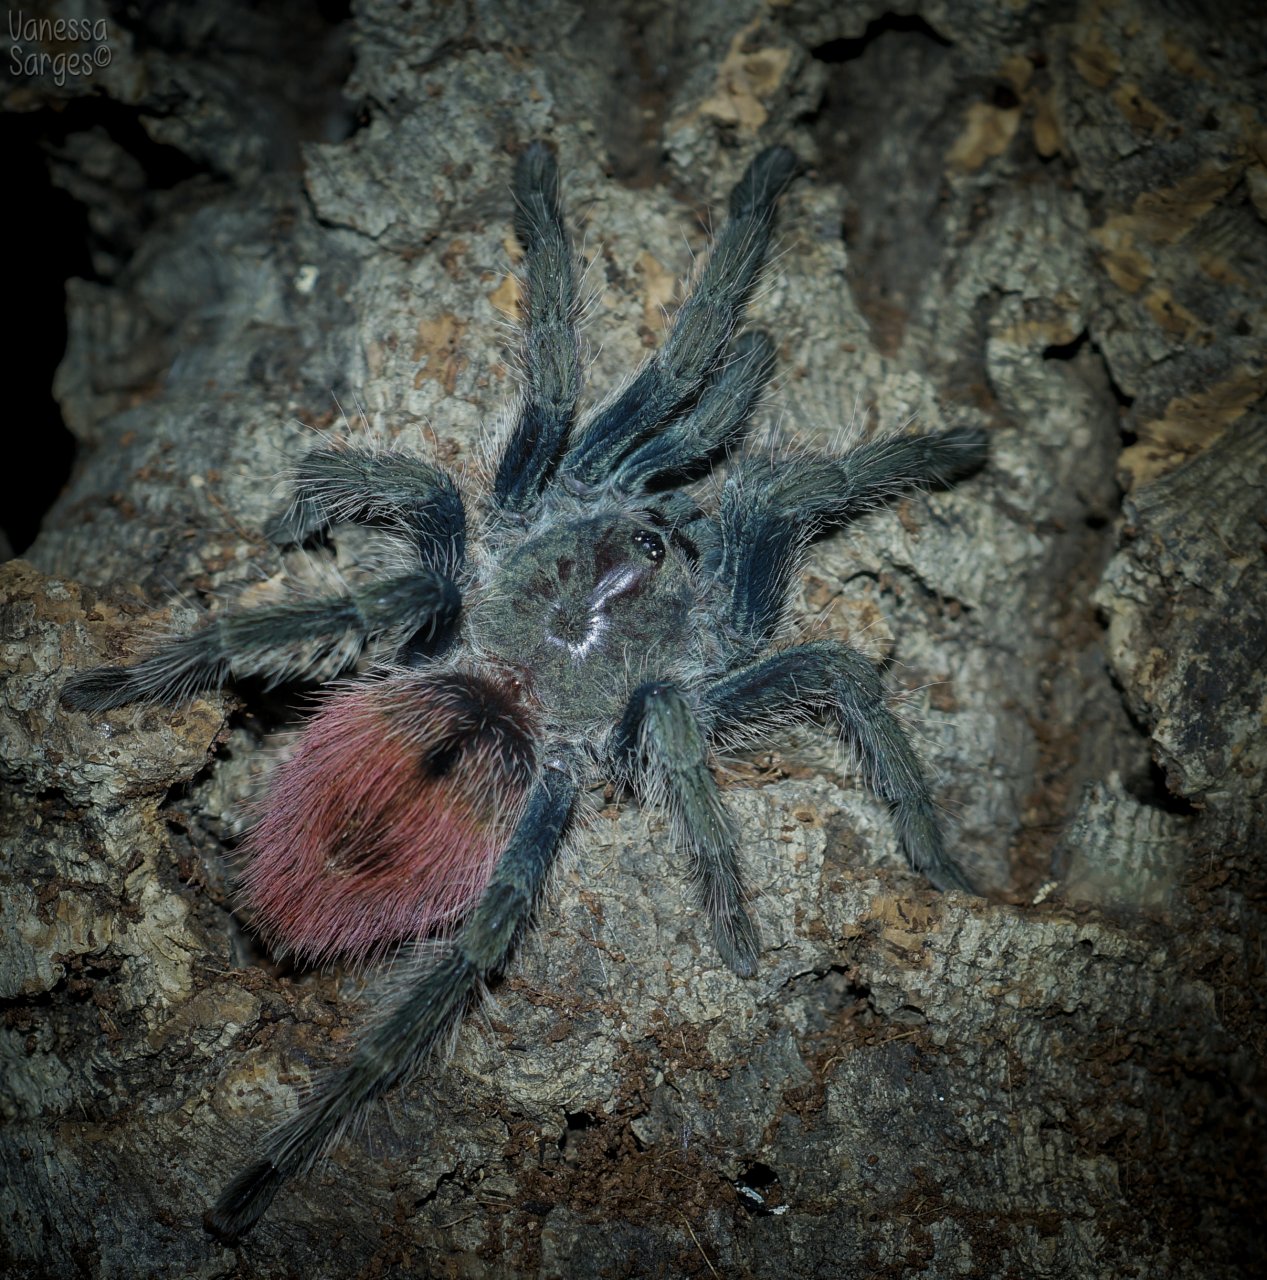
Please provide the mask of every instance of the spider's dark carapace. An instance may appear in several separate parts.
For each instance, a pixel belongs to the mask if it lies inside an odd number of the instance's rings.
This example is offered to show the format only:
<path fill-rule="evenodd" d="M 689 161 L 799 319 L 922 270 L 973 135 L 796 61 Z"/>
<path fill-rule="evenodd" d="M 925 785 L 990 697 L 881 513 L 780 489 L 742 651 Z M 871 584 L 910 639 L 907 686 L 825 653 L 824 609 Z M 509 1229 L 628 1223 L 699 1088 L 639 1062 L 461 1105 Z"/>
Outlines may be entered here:
<path fill-rule="evenodd" d="M 242 896 L 260 931 L 276 946 L 315 959 L 377 955 L 399 941 L 441 933 L 442 945 L 415 961 L 368 1025 L 354 1054 L 271 1136 L 258 1161 L 231 1181 L 205 1220 L 210 1232 L 232 1242 L 255 1224 L 285 1179 L 303 1170 L 365 1106 L 411 1074 L 507 956 L 530 917 L 587 785 L 611 775 L 668 811 L 689 857 L 689 875 L 721 960 L 742 977 L 755 972 L 760 940 L 743 892 L 737 834 L 710 768 L 710 754 L 809 715 L 828 720 L 854 747 L 872 786 L 888 803 L 909 862 L 939 888 L 969 887 L 945 848 L 924 772 L 869 660 L 837 640 L 773 647 L 808 540 L 913 487 L 947 484 L 977 468 L 987 455 L 983 433 L 965 429 L 876 440 L 840 455 L 743 456 L 742 431 L 772 371 L 774 345 L 764 333 L 735 333 L 766 251 L 778 198 L 797 168 L 791 151 L 773 146 L 753 159 L 730 196 L 729 215 L 662 345 L 619 391 L 584 416 L 577 412 L 581 383 L 574 256 L 560 209 L 556 160 L 542 142 L 522 152 L 515 171 L 516 233 L 524 249 L 523 400 L 476 520 L 446 471 L 406 453 L 336 446 L 311 451 L 294 470 L 292 503 L 268 531 L 279 545 L 303 543 L 342 521 L 382 526 L 408 553 L 400 572 L 346 595 L 224 615 L 129 667 L 101 667 L 71 679 L 62 696 L 68 707 L 97 712 L 135 700 L 173 701 L 236 679 L 324 681 L 350 666 L 373 639 L 396 658 L 329 693 L 273 781 L 264 816 L 250 839 Z M 717 501 L 700 500 L 696 483 L 730 455 Z"/>

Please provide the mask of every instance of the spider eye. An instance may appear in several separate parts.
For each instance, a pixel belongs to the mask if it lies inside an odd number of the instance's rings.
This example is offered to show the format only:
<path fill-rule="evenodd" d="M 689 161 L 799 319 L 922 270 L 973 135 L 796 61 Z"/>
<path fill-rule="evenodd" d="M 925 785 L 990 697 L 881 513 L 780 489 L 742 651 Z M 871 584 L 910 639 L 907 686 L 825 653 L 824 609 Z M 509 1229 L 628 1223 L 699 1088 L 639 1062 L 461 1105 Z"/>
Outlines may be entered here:
<path fill-rule="evenodd" d="M 664 558 L 666 553 L 663 539 L 656 533 L 650 530 L 640 529 L 635 532 L 632 539 L 635 546 L 654 564 L 659 564 Z"/>

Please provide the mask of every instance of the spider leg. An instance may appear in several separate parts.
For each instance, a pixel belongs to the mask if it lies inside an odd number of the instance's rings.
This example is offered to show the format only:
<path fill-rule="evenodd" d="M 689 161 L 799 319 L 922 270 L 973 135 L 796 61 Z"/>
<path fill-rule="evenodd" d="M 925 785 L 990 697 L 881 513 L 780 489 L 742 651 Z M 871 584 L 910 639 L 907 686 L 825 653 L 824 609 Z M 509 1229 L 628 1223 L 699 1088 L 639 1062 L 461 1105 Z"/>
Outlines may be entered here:
<path fill-rule="evenodd" d="M 294 469 L 292 503 L 268 524 L 266 535 L 277 545 L 302 543 L 339 521 L 382 524 L 406 537 L 416 548 L 422 565 L 453 572 L 461 565 L 465 551 L 466 519 L 461 497 L 451 476 L 444 470 L 405 453 L 350 448 L 322 448 L 309 452 Z"/>
<path fill-rule="evenodd" d="M 714 941 L 724 962 L 741 978 L 755 973 L 759 942 L 757 929 L 745 905 L 735 829 L 708 764 L 705 737 L 695 715 L 682 693 L 671 685 L 651 681 L 639 687 L 631 697 L 614 737 L 614 753 L 622 771 L 638 774 L 651 798 L 665 805 L 691 853 L 690 875 L 699 903 L 710 919 Z"/>
<path fill-rule="evenodd" d="M 806 708 L 830 712 L 856 747 L 873 789 L 889 804 L 908 862 L 937 888 L 974 891 L 963 873 L 947 853 L 925 773 L 904 729 L 886 705 L 884 685 L 879 671 L 869 660 L 842 642 L 820 641 L 793 647 L 725 676 L 703 690 L 699 715 L 713 737 L 740 742 L 750 737 L 755 725 L 786 723 L 790 715 Z"/>
<path fill-rule="evenodd" d="M 629 450 L 700 392 L 728 345 L 767 249 L 777 199 L 794 174 L 797 159 L 786 147 L 770 147 L 754 157 L 730 196 L 730 217 L 717 236 L 707 263 L 690 295 L 680 307 L 664 344 L 636 373 L 631 383 L 587 422 L 564 456 L 563 471 L 581 482 L 596 484 L 606 478 Z"/>
<path fill-rule="evenodd" d="M 269 688 L 296 678 L 321 680 L 332 677 L 356 659 L 370 637 L 397 628 L 407 635 L 432 634 L 456 620 L 461 597 L 453 581 L 429 568 L 389 580 L 359 594 L 293 602 L 254 611 L 230 612 L 186 636 L 170 641 L 132 667 L 98 667 L 71 678 L 63 688 L 60 701 L 70 709 L 102 711 L 134 701 L 175 702 L 233 679 L 261 678 Z"/>
<path fill-rule="evenodd" d="M 736 438 L 751 413 L 756 400 L 772 373 L 774 364 L 774 344 L 766 333 L 755 331 L 739 336 L 731 357 L 708 382 L 693 408 L 633 449 L 612 471 L 616 486 L 628 492 L 639 492 L 656 480 L 671 477 L 678 481 L 688 478 L 693 469 L 727 447 Z"/>
<path fill-rule="evenodd" d="M 514 180 L 516 234 L 525 253 L 524 366 L 528 385 L 515 429 L 507 443 L 496 474 L 493 491 L 496 504 L 507 511 L 521 511 L 534 505 L 567 436 L 581 388 L 580 354 L 575 325 L 577 307 L 573 255 L 564 224 L 558 193 L 558 172 L 555 158 L 544 143 L 537 141 L 519 155 Z"/>
<path fill-rule="evenodd" d="M 247 1232 L 265 1211 L 283 1182 L 311 1164 L 367 1105 L 413 1074 L 455 1021 L 482 983 L 503 968 L 518 934 L 528 921 L 560 846 L 578 790 L 572 758 L 558 753 L 548 762 L 528 798 L 527 808 L 499 861 L 488 886 L 467 922 L 436 964 L 413 967 L 401 989 L 382 1008 L 364 1034 L 350 1063 L 329 1076 L 275 1134 L 261 1159 L 233 1179 L 203 1219 L 207 1232 L 230 1244 Z"/>
<path fill-rule="evenodd" d="M 839 457 L 801 457 L 772 462 L 751 457 L 726 482 L 718 517 L 721 533 L 716 578 L 729 597 L 722 608 L 740 648 L 755 652 L 766 645 L 782 617 L 791 580 L 798 567 L 800 549 L 814 533 L 830 525 L 842 523 L 914 487 L 947 484 L 979 467 L 988 454 L 983 431 L 958 427 L 942 433 L 874 441 Z"/>

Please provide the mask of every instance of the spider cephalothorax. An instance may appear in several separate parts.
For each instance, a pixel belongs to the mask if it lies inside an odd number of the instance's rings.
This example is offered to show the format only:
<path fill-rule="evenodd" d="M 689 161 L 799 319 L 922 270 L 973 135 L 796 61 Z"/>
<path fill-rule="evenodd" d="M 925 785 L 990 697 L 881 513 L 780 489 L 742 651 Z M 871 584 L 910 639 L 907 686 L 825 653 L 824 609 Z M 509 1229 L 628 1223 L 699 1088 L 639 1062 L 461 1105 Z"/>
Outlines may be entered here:
<path fill-rule="evenodd" d="M 356 593 L 224 616 L 127 668 L 99 668 L 72 679 L 62 697 L 69 707 L 98 711 L 134 700 L 174 700 L 239 677 L 275 683 L 328 678 L 351 664 L 371 638 L 389 643 L 396 660 L 328 694 L 273 783 L 265 814 L 251 838 L 242 895 L 262 933 L 277 946 L 312 959 L 377 954 L 398 941 L 440 933 L 445 941 L 415 963 L 368 1027 L 354 1055 L 270 1139 L 259 1161 L 231 1182 L 205 1220 L 210 1231 L 231 1241 L 253 1226 L 285 1179 L 306 1167 L 362 1109 L 415 1069 L 489 976 L 501 969 L 532 911 L 586 786 L 606 773 L 666 808 L 689 855 L 690 876 L 722 960 L 741 977 L 755 971 L 759 939 L 743 893 L 735 831 L 709 766 L 710 751 L 809 712 L 828 718 L 856 749 L 872 784 L 890 805 L 908 860 L 939 887 L 967 887 L 944 847 L 924 774 L 870 661 L 840 642 L 820 641 L 772 649 L 806 540 L 913 486 L 949 482 L 981 464 L 985 438 L 971 429 L 871 442 L 842 455 L 735 457 L 715 505 L 697 503 L 689 486 L 734 446 L 771 371 L 774 346 L 764 334 L 734 334 L 766 248 L 777 199 L 796 168 L 788 149 L 771 147 L 752 161 L 730 196 L 729 218 L 663 344 L 619 393 L 577 420 L 580 379 L 573 258 L 562 219 L 553 154 L 538 142 L 523 151 L 515 173 L 516 231 L 525 251 L 524 396 L 469 548 L 464 500 L 445 471 L 405 453 L 329 447 L 310 452 L 295 469 L 293 502 L 269 530 L 278 544 L 300 543 L 342 520 L 383 526 L 409 550 L 408 569 Z"/>

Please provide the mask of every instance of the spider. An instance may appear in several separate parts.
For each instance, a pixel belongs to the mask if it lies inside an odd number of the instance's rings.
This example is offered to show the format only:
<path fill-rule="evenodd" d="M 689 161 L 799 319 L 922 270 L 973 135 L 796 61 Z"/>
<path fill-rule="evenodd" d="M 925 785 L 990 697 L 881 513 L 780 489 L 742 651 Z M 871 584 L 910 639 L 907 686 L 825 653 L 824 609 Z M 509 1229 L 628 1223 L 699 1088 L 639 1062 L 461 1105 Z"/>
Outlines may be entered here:
<path fill-rule="evenodd" d="M 440 934 L 440 945 L 403 964 L 405 976 L 371 1019 L 354 1053 L 271 1135 L 257 1161 L 231 1180 L 203 1222 L 218 1239 L 233 1243 L 258 1221 L 285 1180 L 304 1171 L 370 1103 L 410 1076 L 509 957 L 539 898 L 585 790 L 605 773 L 667 810 L 689 858 L 689 877 L 721 961 L 742 978 L 755 973 L 760 939 L 745 899 L 736 831 L 710 768 L 710 753 L 811 713 L 828 718 L 853 745 L 874 788 L 888 803 L 909 863 L 939 888 L 970 888 L 945 849 L 925 775 L 872 662 L 842 642 L 826 639 L 773 649 L 807 540 L 914 486 L 950 483 L 983 463 L 986 438 L 970 428 L 872 441 L 841 455 L 742 455 L 742 430 L 773 369 L 773 341 L 762 332 L 735 333 L 767 248 L 778 198 L 798 168 L 793 152 L 779 145 L 759 152 L 729 196 L 729 215 L 665 339 L 626 385 L 588 414 L 577 415 L 581 379 L 574 258 L 560 205 L 556 159 L 542 141 L 521 152 L 514 171 L 515 231 L 523 249 L 523 395 L 472 537 L 459 488 L 443 469 L 405 452 L 330 445 L 307 453 L 293 473 L 293 500 L 267 531 L 278 545 L 304 544 L 340 521 L 380 526 L 408 552 L 408 570 L 343 595 L 227 614 L 127 667 L 99 667 L 72 678 L 61 696 L 67 707 L 96 712 L 137 700 L 172 702 L 237 679 L 325 681 L 351 665 L 371 640 L 386 641 L 393 660 L 328 692 L 273 782 L 263 817 L 250 838 L 242 894 L 254 923 L 273 946 L 311 960 L 371 957 L 402 941 Z M 697 486 L 728 453 L 735 453 L 715 502 L 697 498 Z"/>

